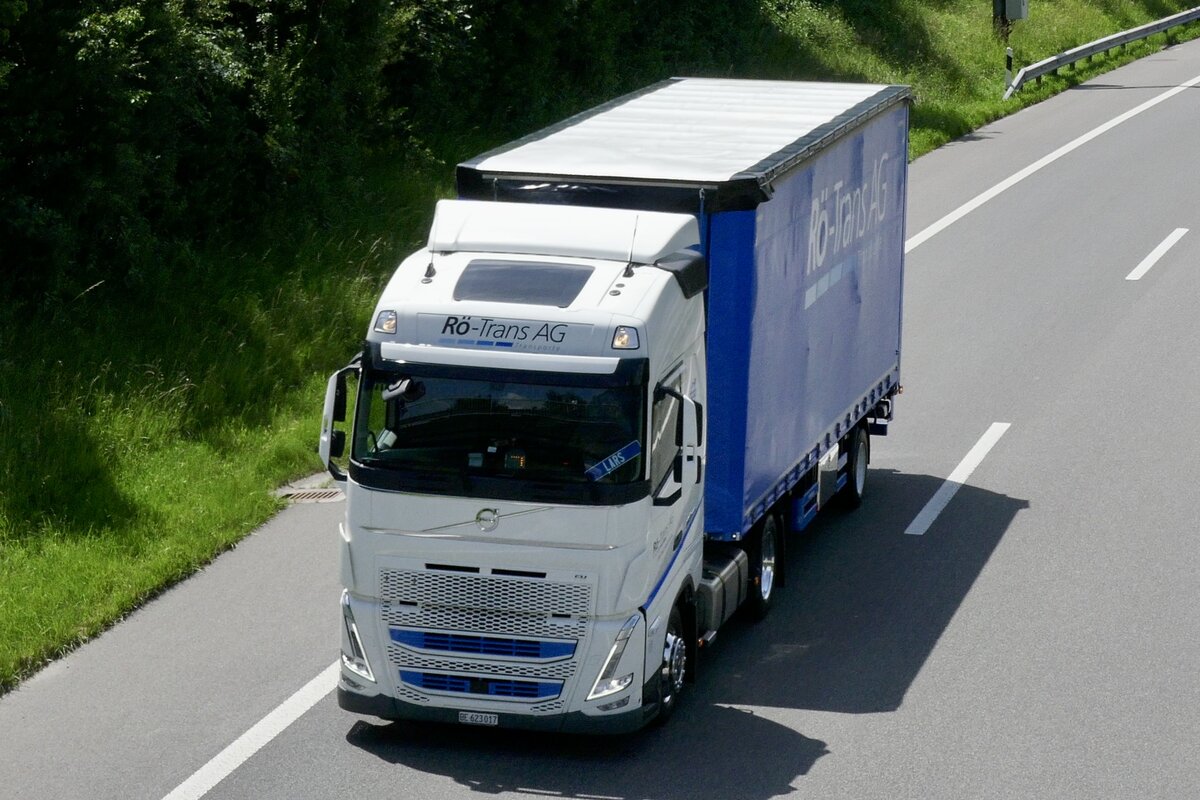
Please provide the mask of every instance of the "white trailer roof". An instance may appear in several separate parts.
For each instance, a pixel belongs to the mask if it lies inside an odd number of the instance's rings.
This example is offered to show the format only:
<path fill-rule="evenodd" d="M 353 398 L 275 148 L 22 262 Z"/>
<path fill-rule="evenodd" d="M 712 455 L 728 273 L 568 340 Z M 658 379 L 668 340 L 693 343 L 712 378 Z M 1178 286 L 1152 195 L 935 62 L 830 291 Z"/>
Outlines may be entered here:
<path fill-rule="evenodd" d="M 516 178 L 558 177 L 609 182 L 644 182 L 704 186 L 751 180 L 762 187 L 828 139 L 910 96 L 907 87 L 885 85 L 689 78 L 675 78 L 607 103 L 459 165 L 460 195 L 464 184 L 479 184 L 495 177 Z"/>

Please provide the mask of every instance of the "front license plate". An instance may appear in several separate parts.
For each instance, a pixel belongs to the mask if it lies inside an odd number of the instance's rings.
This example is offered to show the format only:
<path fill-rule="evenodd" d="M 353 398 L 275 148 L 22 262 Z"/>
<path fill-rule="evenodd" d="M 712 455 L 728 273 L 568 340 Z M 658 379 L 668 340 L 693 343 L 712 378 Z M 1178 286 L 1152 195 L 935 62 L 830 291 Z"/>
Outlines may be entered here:
<path fill-rule="evenodd" d="M 464 712 L 460 711 L 458 715 L 458 720 L 460 723 L 474 725 L 497 726 L 499 722 L 498 714 L 471 712 Z"/>

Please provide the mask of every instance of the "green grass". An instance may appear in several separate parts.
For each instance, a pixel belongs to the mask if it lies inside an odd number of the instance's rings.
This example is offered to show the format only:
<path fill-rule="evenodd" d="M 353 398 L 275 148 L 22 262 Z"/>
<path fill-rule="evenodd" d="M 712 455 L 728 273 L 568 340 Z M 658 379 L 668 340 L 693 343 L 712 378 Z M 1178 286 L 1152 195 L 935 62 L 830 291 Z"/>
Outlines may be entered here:
<path fill-rule="evenodd" d="M 416 245 L 395 232 L 417 230 L 433 205 L 433 184 L 421 182 L 408 186 L 380 186 L 372 210 L 355 209 L 352 220 L 371 227 L 371 234 L 313 229 L 301 240 L 190 256 L 183 268 L 154 287 L 98 287 L 66 304 L 33 317 L 0 319 L 0 439 L 4 444 L 0 478 L 0 687 L 7 688 L 49 659 L 92 636 L 166 586 L 181 579 L 250 532 L 280 507 L 271 490 L 290 478 L 318 470 L 314 449 L 326 370 L 348 359 L 383 279 L 399 253 Z"/>
<path fill-rule="evenodd" d="M 856 0 L 834 4 L 802 0 L 774 3 L 771 21 L 783 36 L 774 37 L 756 70 L 774 78 L 796 75 L 912 85 L 917 100 L 912 117 L 910 157 L 915 158 L 987 123 L 1108 70 L 1161 49 L 1168 37 L 1159 35 L 1028 86 L 1007 102 L 1003 100 L 1005 45 L 992 29 L 990 3 L 974 0 L 898 0 L 886 3 Z M 1014 49 L 1014 70 L 1064 50 L 1193 7 L 1192 2 L 1137 2 L 1133 0 L 1032 0 L 1029 20 L 1013 23 L 1008 44 Z M 1197 35 L 1197 25 L 1171 32 L 1176 42 Z"/>
<path fill-rule="evenodd" d="M 319 470 L 314 448 L 325 376 L 354 352 L 376 296 L 398 258 L 422 242 L 435 199 L 452 192 L 452 164 L 511 135 L 485 126 L 452 137 L 425 119 L 424 150 L 366 169 L 338 212 L 327 218 L 269 219 L 257 233 L 179 256 L 173 270 L 131 286 L 98 285 L 74 298 L 23 312 L 0 311 L 0 670 L 0 692 L 238 542 L 280 507 L 270 490 L 289 479 Z M 845 1 L 778 0 L 763 3 L 761 20 L 743 30 L 745 55 L 739 63 L 661 63 L 656 74 L 627 75 L 628 86 L 594 89 L 612 94 L 672 73 L 775 78 L 857 80 L 910 83 L 917 97 L 911 138 L 914 157 L 1005 114 L 1162 46 L 1163 36 L 1027 89 L 1003 102 L 1003 45 L 991 31 L 990 4 L 980 0 Z M 1018 65 L 1185 8 L 1189 3 L 1152 0 L 1032 1 L 1030 20 L 1015 25 L 1011 37 Z M 582 89 L 547 105 L 546 119 L 564 115 L 602 99 Z"/>

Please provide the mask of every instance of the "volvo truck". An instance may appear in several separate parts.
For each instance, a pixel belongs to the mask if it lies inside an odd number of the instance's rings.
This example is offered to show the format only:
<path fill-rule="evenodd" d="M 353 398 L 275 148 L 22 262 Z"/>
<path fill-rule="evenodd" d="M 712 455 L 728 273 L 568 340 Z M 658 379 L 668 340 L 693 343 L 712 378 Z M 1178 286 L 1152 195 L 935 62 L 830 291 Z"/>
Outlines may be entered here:
<path fill-rule="evenodd" d="M 853 508 L 864 496 L 872 436 L 886 433 L 900 381 L 909 90 L 901 86 L 686 78 L 663 81 L 458 165 L 456 198 L 438 202 L 426 246 L 401 261 L 379 299 L 359 354 L 329 379 L 319 450 L 347 499 L 341 535 L 341 673 L 337 693 L 342 708 L 376 717 L 545 730 L 621 733 L 669 716 L 696 673 L 701 654 L 734 613 L 762 618 L 782 587 L 789 543 L 831 501 Z"/>

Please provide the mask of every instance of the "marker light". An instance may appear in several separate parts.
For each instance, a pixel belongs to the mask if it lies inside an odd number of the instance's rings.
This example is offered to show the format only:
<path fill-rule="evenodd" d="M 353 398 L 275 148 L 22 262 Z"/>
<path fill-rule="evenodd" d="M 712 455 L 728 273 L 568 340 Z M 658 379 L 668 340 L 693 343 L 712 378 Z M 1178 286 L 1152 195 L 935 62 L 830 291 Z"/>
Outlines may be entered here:
<path fill-rule="evenodd" d="M 618 700 L 610 703 L 597 705 L 597 709 L 601 711 L 610 711 L 618 709 L 628 705 L 631 699 L 628 695 Z"/>
<path fill-rule="evenodd" d="M 350 653 L 342 652 L 341 657 L 343 667 L 373 683 L 375 680 L 359 635 L 352 610 L 350 606 L 348 591 L 343 590 L 341 601 L 345 627 L 349 641 Z"/>
<path fill-rule="evenodd" d="M 630 673 L 619 677 L 614 677 L 629 639 L 641 616 L 633 615 L 627 620 L 619 631 L 602 670 L 587 698 L 590 701 L 608 696 L 624 689 L 632 682 L 634 675 Z"/>
<path fill-rule="evenodd" d="M 389 310 L 384 310 L 379 312 L 375 322 L 374 331 L 390 334 L 394 334 L 397 329 L 397 315 L 395 311 Z"/>
<path fill-rule="evenodd" d="M 638 349 L 640 345 L 638 333 L 636 328 L 624 326 L 618 326 L 615 331 L 612 343 L 612 348 L 622 350 L 633 350 Z"/>

